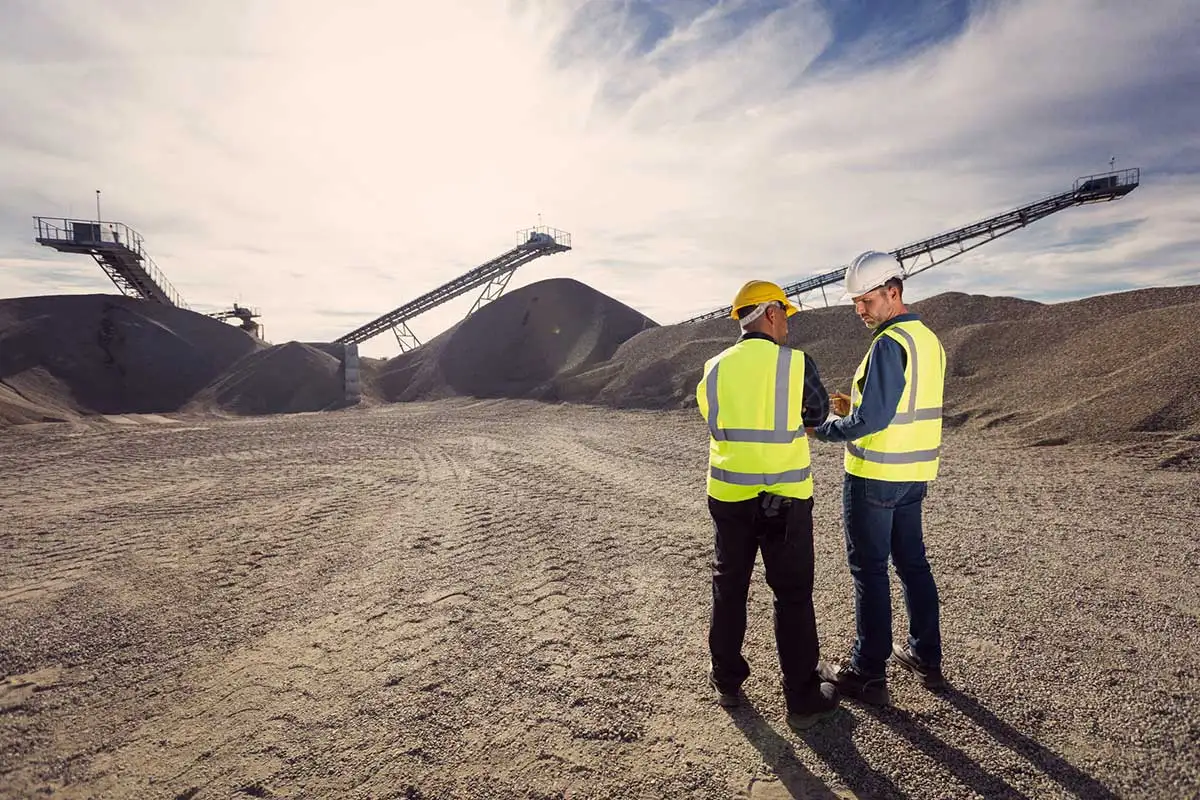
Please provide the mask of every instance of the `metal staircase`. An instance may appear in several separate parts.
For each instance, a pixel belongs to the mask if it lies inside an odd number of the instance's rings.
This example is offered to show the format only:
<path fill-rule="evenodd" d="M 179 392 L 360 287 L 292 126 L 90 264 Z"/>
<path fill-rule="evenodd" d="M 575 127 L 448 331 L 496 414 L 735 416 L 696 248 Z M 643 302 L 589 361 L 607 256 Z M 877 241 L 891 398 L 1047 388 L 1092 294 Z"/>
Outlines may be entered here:
<path fill-rule="evenodd" d="M 1078 178 L 1070 191 L 1057 194 L 986 219 L 897 248 L 891 252 L 902 264 L 906 278 L 917 274 L 1062 210 L 1076 206 L 1115 200 L 1132 192 L 1140 184 L 1140 169 L 1134 168 Z M 787 296 L 794 298 L 811 291 L 842 282 L 846 272 L 845 266 L 782 287 Z M 732 309 L 728 306 L 683 321 L 687 323 L 729 316 Z"/>
<path fill-rule="evenodd" d="M 406 323 L 417 316 L 481 285 L 485 288 L 468 313 L 468 317 L 489 301 L 499 297 L 517 268 L 540 257 L 571 250 L 570 234 L 553 228 L 541 226 L 518 232 L 518 244 L 514 248 L 447 283 L 336 339 L 335 343 L 358 344 L 390 329 L 395 335 L 402 352 L 418 347 L 421 343 Z"/>
<path fill-rule="evenodd" d="M 58 218 L 34 217 L 37 224 L 37 242 L 62 252 L 89 254 L 124 295 L 182 308 L 189 308 L 180 295 L 145 252 L 141 235 L 122 223 Z"/>

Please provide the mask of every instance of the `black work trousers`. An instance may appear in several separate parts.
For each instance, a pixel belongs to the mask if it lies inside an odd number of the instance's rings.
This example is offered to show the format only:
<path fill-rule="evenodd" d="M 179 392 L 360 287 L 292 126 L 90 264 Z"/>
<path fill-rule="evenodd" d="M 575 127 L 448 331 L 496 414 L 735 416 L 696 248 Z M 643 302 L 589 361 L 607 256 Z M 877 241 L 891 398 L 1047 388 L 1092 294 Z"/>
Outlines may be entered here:
<path fill-rule="evenodd" d="M 789 710 L 803 711 L 819 692 L 820 679 L 816 672 L 819 648 L 812 594 L 814 580 L 813 501 L 787 498 L 777 509 L 780 498 L 764 494 L 746 501 L 725 502 L 707 498 L 714 525 L 714 555 L 712 575 L 713 600 L 709 639 L 714 682 L 723 690 L 734 691 L 748 678 L 751 669 L 741 653 L 747 622 L 747 598 L 757 552 L 761 548 L 767 582 L 774 595 L 774 631 L 782 677 L 783 689 Z"/>

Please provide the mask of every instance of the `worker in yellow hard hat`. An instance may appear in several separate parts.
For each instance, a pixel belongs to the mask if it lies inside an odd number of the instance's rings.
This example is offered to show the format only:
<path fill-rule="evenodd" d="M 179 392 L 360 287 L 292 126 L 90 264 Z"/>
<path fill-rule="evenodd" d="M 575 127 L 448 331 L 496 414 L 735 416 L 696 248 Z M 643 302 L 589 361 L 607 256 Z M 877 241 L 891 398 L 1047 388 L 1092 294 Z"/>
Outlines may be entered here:
<path fill-rule="evenodd" d="M 764 281 L 748 281 L 735 296 L 731 313 L 743 332 L 736 343 L 706 362 L 696 393 L 699 409 L 709 428 L 708 508 L 714 524 L 709 684 L 721 706 L 737 706 L 750 669 L 741 652 L 746 626 L 746 602 L 756 555 L 761 547 L 767 582 L 774 594 L 775 634 L 789 727 L 805 730 L 838 708 L 839 694 L 833 685 L 820 679 L 818 668 L 819 648 L 814 609 L 813 487 L 807 430 L 826 420 L 830 403 L 811 356 L 788 346 L 788 318 L 798 311 L 778 285 Z"/>

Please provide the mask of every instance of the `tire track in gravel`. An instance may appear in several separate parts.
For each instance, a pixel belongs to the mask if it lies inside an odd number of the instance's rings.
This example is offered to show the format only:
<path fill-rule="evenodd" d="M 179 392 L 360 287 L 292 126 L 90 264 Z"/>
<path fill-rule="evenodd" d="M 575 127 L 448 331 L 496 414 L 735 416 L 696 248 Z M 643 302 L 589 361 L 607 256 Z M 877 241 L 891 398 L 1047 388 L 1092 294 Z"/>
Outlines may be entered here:
<path fill-rule="evenodd" d="M 374 684 L 395 692 L 401 681 L 394 664 L 399 659 L 417 676 L 444 661 L 450 639 L 441 633 L 454 622 L 461 593 L 432 590 L 397 614 L 392 598 L 378 597 L 378 586 L 398 577 L 374 575 L 369 579 L 322 586 L 325 597 L 310 597 L 314 609 L 338 607 L 306 625 L 263 637 L 261 645 L 231 650 L 210 676 L 204 668 L 179 677 L 176 690 L 167 694 L 173 712 L 159 728 L 152 713 L 117 752 L 94 760 L 95 788 L 116 790 L 133 765 L 159 762 L 170 769 L 144 776 L 148 789 L 150 777 L 199 787 L 226 780 L 255 787 L 276 776 L 286 782 L 290 760 L 278 756 L 292 748 L 307 749 L 306 740 L 361 725 L 365 714 L 348 714 L 352 698 Z M 463 472 L 441 447 L 425 442 L 406 450 L 389 441 L 398 464 L 392 474 L 379 476 L 379 487 L 388 487 L 395 475 L 407 475 L 406 488 L 419 486 L 419 492 L 406 491 L 398 507 L 379 510 L 376 531 L 386 531 L 389 519 L 401 514 L 412 517 L 450 484 L 461 483 Z M 347 499 L 313 498 L 309 485 L 309 497 L 283 505 L 275 504 L 261 529 L 280 531 L 266 540 L 278 551 L 321 536 L 321 528 L 336 519 Z M 222 741 L 183 739 L 172 754 L 156 752 L 155 742 L 168 741 L 169 728 L 181 718 L 200 731 L 224 730 Z M 235 563 L 217 588 L 253 591 L 259 604 L 273 605 L 272 585 L 254 580 Z M 292 481 L 275 479 L 262 493 L 249 486 L 244 503 L 263 507 L 268 497 L 303 488 Z M 363 561 L 378 572 L 396 568 L 395 560 L 380 559 L 396 550 L 397 542 L 362 548 Z M 337 674 L 337 683 L 308 685 L 299 693 L 279 675 L 300 674 Z M 438 582 L 439 570 L 404 575 L 406 587 Z M 290 710 L 265 718 L 266 708 L 301 709 L 316 704 L 318 714 Z M 441 697 L 436 681 L 425 681 L 416 692 Z M 259 540 L 242 538 L 244 546 L 259 545 Z M 301 724 L 284 731 L 290 718 Z M 397 739 L 394 733 L 379 740 L 385 743 Z M 471 542 L 450 542 L 453 550 Z M 372 660 L 363 660 L 372 650 L 378 655 Z M 301 771 L 297 777 L 313 780 Z M 362 498 L 349 498 L 357 506 Z M 440 571 L 449 578 L 452 569 Z"/>
<path fill-rule="evenodd" d="M 209 647 L 225 648 L 275 622 L 274 617 L 296 603 L 296 591 L 330 570 L 305 568 L 304 561 L 313 561 L 310 540 L 335 536 L 348 513 L 357 507 L 361 499 L 336 490 L 312 497 L 311 486 L 303 477 L 287 481 L 285 458 L 291 455 L 264 448 L 256 456 L 222 460 L 225 465 L 240 462 L 271 468 L 265 488 L 255 479 L 264 473 L 236 474 L 228 480 L 230 490 L 223 509 L 192 503 L 188 489 L 202 488 L 206 484 L 185 478 L 168 487 L 173 494 L 173 505 L 160 506 L 157 513 L 140 512 L 138 502 L 123 510 L 119 501 L 91 511 L 97 519 L 110 519 L 113 536 L 107 536 L 103 523 L 87 529 L 86 543 L 72 549 L 88 548 L 91 570 L 127 573 L 131 562 L 159 554 L 146 540 L 155 540 L 162 548 L 178 547 L 182 538 L 194 563 L 191 578 L 206 586 L 205 617 Z M 140 710 L 147 699 L 138 680 L 155 667 L 146 663 L 124 675 L 117 674 L 102 693 L 111 708 Z M 170 609 L 171 587 L 160 587 L 149 569 L 124 578 L 138 582 L 137 593 L 152 595 L 140 605 L 162 599 Z M 103 472 L 90 490 L 98 497 L 110 496 L 124 481 L 126 474 Z M 222 519 L 237 521 L 239 514 L 255 523 L 253 528 L 233 531 L 234 537 L 213 536 L 214 530 L 225 530 Z M 56 619 L 80 614 L 42 602 L 27 615 L 34 619 L 49 614 Z M 134 626 L 147 634 L 166 632 L 143 618 Z M 184 640 L 160 663 L 169 663 L 189 646 Z M 68 515 L 55 520 L 57 528 L 66 529 L 77 520 Z M 36 568 L 45 554 L 35 551 L 24 566 Z M 139 600 L 127 591 L 117 599 L 136 607 Z M 161 518 L 177 523 L 167 537 L 159 523 Z M 161 692 L 169 697 L 188 692 L 178 686 Z M 133 726 L 136 713 L 110 727 Z M 300 496 L 301 501 L 280 502 L 280 494 Z M 55 649 L 53 640 L 32 651 Z M 170 635 L 147 636 L 145 640 L 170 639 Z M 273 557 L 281 567 L 263 567 Z M 320 554 L 320 561 L 330 562 L 330 553 Z M 154 588 L 168 589 L 154 598 Z M 50 556 L 62 556 L 63 552 L 49 551 Z M 254 604 L 244 602 L 253 593 Z M 74 636 L 78 629 L 62 633 Z"/>
<path fill-rule="evenodd" d="M 1059 457 L 948 444 L 948 477 L 930 511 L 931 544 L 947 579 L 947 638 L 956 646 L 953 678 L 968 680 L 981 705 L 961 708 L 896 681 L 905 712 L 881 719 L 851 705 L 835 724 L 800 742 L 783 729 L 767 594 L 757 574 L 746 651 L 756 673 L 747 686 L 762 719 L 726 716 L 703 691 L 711 534 L 703 501 L 704 429 L 692 413 L 619 412 L 527 403 L 450 401 L 335 414 L 216 423 L 208 429 L 153 436 L 131 428 L 99 436 L 49 438 L 46 460 L 22 450 L 17 459 L 42 475 L 41 485 L 0 480 L 0 497 L 22 497 L 29 526 L 9 549 L 23 581 L 37 564 L 68 582 L 54 593 L 0 603 L 0 670 L 25 675 L 61 663 L 66 677 L 0 715 L 0 783 L 19 797 L 53 785 L 57 797 L 109 796 L 576 797 L 706 797 L 833 796 L 830 786 L 872 796 L 1022 792 L 1027 796 L 1065 796 L 1064 786 L 1089 787 L 1073 764 L 1146 784 L 1148 797 L 1189 773 L 1186 758 L 1153 770 L 1153 753 L 1169 753 L 1195 713 L 1134 674 L 1137 709 L 1163 699 L 1156 736 L 1076 729 L 1071 710 L 1115 692 L 1082 671 L 1083 689 L 1065 685 L 1039 670 L 1056 699 L 1034 710 L 995 670 L 996 653 L 1025 666 L 1044 645 L 1020 639 L 1044 621 L 1033 606 L 1017 615 L 1010 596 L 1020 569 L 1035 569 L 1046 586 L 1063 579 L 1062 538 L 1022 543 L 1024 517 L 981 514 L 976 499 L 984 488 L 1039 517 L 1044 494 L 1018 498 L 1021 480 L 1069 487 L 1101 473 Z M 837 654 L 853 625 L 839 534 L 819 534 L 818 610 L 824 643 Z M 837 452 L 820 452 L 820 526 L 836 532 Z M 1114 494 L 1103 482 L 1082 492 L 1079 508 L 1144 510 L 1135 491 Z M 1116 657 L 1089 655 L 1077 640 L 1093 629 L 1073 608 L 1061 611 L 1081 632 L 1059 637 L 1079 664 L 1109 667 Z M 1139 637 L 1179 653 L 1166 627 L 1186 630 L 1195 620 L 1138 620 Z M 980 532 L 998 544 L 985 581 L 958 572 L 978 563 Z M 1136 597 L 1079 601 L 1107 625 Z M 1184 484 L 1172 477 L 1144 497 L 1176 497 L 1177 518 L 1188 518 Z M 974 602 L 995 618 L 988 630 L 964 629 Z M 1009 731 L 1027 732 L 1070 759 L 1057 762 Z M 993 467 L 1021 457 L 1027 476 L 1008 479 Z M 1126 572 L 1144 571 L 1145 555 L 1121 554 Z M 54 480 L 71 482 L 70 503 L 56 505 Z M 1041 557 L 1031 567 L 1008 555 L 1020 546 Z M 1148 675 L 1153 667 L 1139 654 L 1120 656 Z M 977 653 L 966 648 L 971 635 L 989 640 Z M 1070 567 L 1090 581 L 1097 575 L 1082 562 Z M 1165 603 L 1171 586 L 1146 594 Z M 1159 525 L 1147 540 L 1171 541 Z"/>
<path fill-rule="evenodd" d="M 471 584 L 481 586 L 465 652 L 477 658 L 458 663 L 462 685 L 475 686 L 474 705 L 468 713 L 514 724 L 521 731 L 506 740 L 474 741 L 477 760 L 484 749 L 489 776 L 518 783 L 524 774 L 548 768 L 591 780 L 602 779 L 589 759 L 564 757 L 560 754 L 611 749 L 615 759 L 623 746 L 642 740 L 647 719 L 655 710 L 644 689 L 651 675 L 628 652 L 644 598 L 630 592 L 634 582 L 626 577 L 643 556 L 621 540 L 623 525 L 599 518 L 590 506 L 607 492 L 620 497 L 610 485 L 598 485 L 599 471 L 580 471 L 565 451 L 572 443 L 555 431 L 507 450 L 506 458 L 483 469 L 479 481 L 505 494 L 506 506 L 521 512 L 501 521 L 483 508 L 467 513 L 486 534 L 467 534 L 454 552 L 461 560 L 502 567 L 496 574 L 472 576 Z M 506 551 L 504 559 L 463 558 L 468 550 L 486 545 Z M 624 504 L 625 512 L 636 518 L 640 509 Z M 580 497 L 579 488 L 587 486 L 588 496 Z"/>

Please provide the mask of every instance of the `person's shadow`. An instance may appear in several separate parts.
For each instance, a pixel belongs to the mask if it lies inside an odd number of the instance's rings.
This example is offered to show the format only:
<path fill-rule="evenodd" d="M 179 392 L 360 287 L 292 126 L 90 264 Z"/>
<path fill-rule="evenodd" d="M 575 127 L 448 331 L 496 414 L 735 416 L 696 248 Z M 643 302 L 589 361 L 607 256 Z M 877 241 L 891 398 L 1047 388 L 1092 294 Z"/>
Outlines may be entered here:
<path fill-rule="evenodd" d="M 1068 762 L 1064 758 L 1002 720 L 972 697 L 954 688 L 950 688 L 939 693 L 947 702 L 989 734 L 994 740 L 1026 758 L 1038 770 L 1077 797 L 1116 800 L 1118 796 L 1094 778 Z M 1024 800 L 1027 796 L 997 776 L 990 774 L 962 750 L 946 743 L 927 728 L 918 715 L 897 707 L 882 708 L 866 704 L 859 704 L 860 708 L 903 737 L 931 759 L 945 767 L 963 784 L 984 797 Z"/>
<path fill-rule="evenodd" d="M 771 768 L 790 797 L 798 799 L 835 800 L 843 796 L 836 793 L 823 781 L 811 772 L 797 757 L 793 743 L 776 731 L 746 696 L 738 707 L 724 709 L 731 720 L 745 737 L 759 752 L 764 762 Z M 823 721 L 802 735 L 804 742 L 827 764 L 835 771 L 854 795 L 864 798 L 903 796 L 887 777 L 874 771 L 862 758 L 849 735 L 856 723 L 852 715 L 839 710 L 834 716 Z"/>
<path fill-rule="evenodd" d="M 969 695 L 952 688 L 939 694 L 953 707 L 989 734 L 995 741 L 1023 756 L 1037 769 L 1076 797 L 1103 800 L 1118 800 L 1115 793 L 1053 751 L 1012 727 Z M 958 781 L 982 797 L 1028 800 L 1027 796 L 1001 778 L 986 771 L 975 759 L 931 732 L 918 715 L 897 707 L 882 708 L 857 702 L 853 705 L 906 739 L 914 747 L 953 774 Z M 847 789 L 860 798 L 903 798 L 907 795 L 886 775 L 869 766 L 850 737 L 857 721 L 843 708 L 833 716 L 798 736 L 845 784 Z M 793 744 L 770 725 L 749 699 L 744 697 L 741 706 L 724 709 L 747 740 L 753 744 L 792 798 L 818 798 L 825 800 L 840 797 L 798 759 Z"/>
<path fill-rule="evenodd" d="M 1081 797 L 1115 800 L 1118 796 L 1099 781 L 1072 764 L 1061 756 L 1005 722 L 971 696 L 952 688 L 943 694 L 949 703 L 988 733 L 999 743 L 1022 755 L 1044 774 L 1069 791 Z"/>

